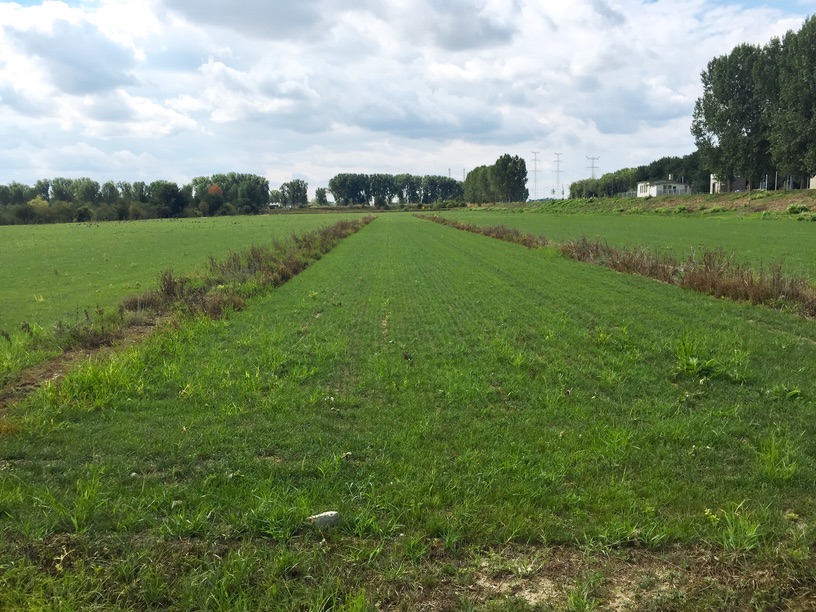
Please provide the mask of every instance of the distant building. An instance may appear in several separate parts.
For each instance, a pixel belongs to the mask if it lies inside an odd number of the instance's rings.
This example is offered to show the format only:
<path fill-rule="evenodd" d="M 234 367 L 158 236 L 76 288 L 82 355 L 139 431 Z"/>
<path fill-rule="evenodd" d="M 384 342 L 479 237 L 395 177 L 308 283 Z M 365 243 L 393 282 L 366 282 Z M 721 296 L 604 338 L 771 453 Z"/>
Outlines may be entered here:
<path fill-rule="evenodd" d="M 671 175 L 668 180 L 647 181 L 638 183 L 637 188 L 637 197 L 645 197 L 691 195 L 691 186 L 682 182 L 674 181 Z"/>
<path fill-rule="evenodd" d="M 736 177 L 731 181 L 730 185 L 725 181 L 720 181 L 716 175 L 712 174 L 710 176 L 710 194 L 732 192 L 738 192 L 747 190 L 748 184 L 746 179 L 742 177 Z"/>

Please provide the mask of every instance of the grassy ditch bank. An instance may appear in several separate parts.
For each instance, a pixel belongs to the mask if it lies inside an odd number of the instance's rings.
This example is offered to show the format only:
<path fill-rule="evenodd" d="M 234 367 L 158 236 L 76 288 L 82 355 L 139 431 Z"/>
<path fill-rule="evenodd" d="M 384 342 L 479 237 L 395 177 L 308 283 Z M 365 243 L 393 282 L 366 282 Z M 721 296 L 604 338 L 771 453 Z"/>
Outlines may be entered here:
<path fill-rule="evenodd" d="M 166 269 L 159 276 L 157 288 L 124 298 L 117 309 L 98 308 L 69 324 L 58 321 L 50 330 L 23 324 L 24 336 L 2 335 L 6 343 L 0 344 L 0 402 L 4 403 L 20 395 L 15 380 L 24 369 L 69 352 L 84 357 L 85 352 L 113 345 L 134 333 L 141 335 L 144 329 L 154 326 L 158 319 L 171 313 L 186 316 L 202 314 L 218 319 L 226 310 L 242 310 L 246 300 L 272 286 L 279 286 L 319 259 L 341 240 L 371 222 L 374 218 L 369 216 L 355 220 L 342 220 L 316 230 L 274 241 L 268 246 L 252 246 L 245 250 L 232 253 L 222 261 L 210 256 L 207 271 L 179 276 Z M 41 378 L 48 378 L 46 367 Z M 23 387 L 23 392 L 31 385 L 27 383 Z"/>

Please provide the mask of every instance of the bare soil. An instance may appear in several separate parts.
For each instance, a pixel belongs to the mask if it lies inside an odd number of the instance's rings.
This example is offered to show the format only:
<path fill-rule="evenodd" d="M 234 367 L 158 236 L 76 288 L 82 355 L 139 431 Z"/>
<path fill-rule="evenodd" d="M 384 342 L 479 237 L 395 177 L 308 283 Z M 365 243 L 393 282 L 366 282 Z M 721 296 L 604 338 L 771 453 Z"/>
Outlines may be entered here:
<path fill-rule="evenodd" d="M 156 322 L 152 321 L 150 323 L 125 328 L 123 332 L 124 336 L 111 345 L 92 348 L 80 347 L 72 349 L 54 358 L 21 371 L 17 376 L 0 389 L 0 417 L 6 412 L 10 406 L 18 402 L 47 382 L 56 382 L 62 379 L 66 374 L 79 365 L 88 361 L 102 357 L 116 351 L 123 350 L 149 337 L 156 329 Z M 0 435 L 4 434 L 4 424 L 0 419 Z"/>

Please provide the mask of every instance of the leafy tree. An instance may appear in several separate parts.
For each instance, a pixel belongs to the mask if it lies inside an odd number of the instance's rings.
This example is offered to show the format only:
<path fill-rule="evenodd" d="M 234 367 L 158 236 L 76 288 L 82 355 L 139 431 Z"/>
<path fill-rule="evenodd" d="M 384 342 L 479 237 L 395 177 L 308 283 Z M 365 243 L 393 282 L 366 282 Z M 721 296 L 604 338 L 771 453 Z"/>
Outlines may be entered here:
<path fill-rule="evenodd" d="M 88 204 L 93 206 L 99 204 L 100 192 L 100 188 L 99 183 L 87 177 L 83 177 L 73 181 L 74 200 L 78 202 Z"/>
<path fill-rule="evenodd" d="M 180 217 L 187 203 L 178 185 L 174 182 L 163 180 L 158 180 L 151 183 L 148 189 L 149 197 L 149 201 L 155 208 L 159 217 Z"/>
<path fill-rule="evenodd" d="M 76 210 L 75 217 L 75 222 L 85 223 L 91 221 L 93 217 L 93 213 L 89 206 L 83 205 Z"/>
<path fill-rule="evenodd" d="M 778 61 L 779 93 L 776 109 L 771 115 L 771 145 L 774 159 L 784 173 L 797 176 L 816 176 L 816 16 L 811 16 L 799 32 L 788 32 L 779 48 L 767 52 L 771 66 L 774 58 Z"/>
<path fill-rule="evenodd" d="M 364 174 L 344 173 L 332 177 L 329 182 L 328 188 L 337 203 L 345 206 L 352 205 L 362 205 L 367 203 L 368 176 Z"/>
<path fill-rule="evenodd" d="M 500 200 L 506 202 L 522 202 L 527 200 L 529 193 L 526 187 L 527 178 L 526 161 L 518 156 L 511 156 L 505 153 L 496 162 L 491 173 L 491 181 Z"/>
<path fill-rule="evenodd" d="M 481 166 L 474 169 L 467 175 L 464 185 L 463 195 L 466 200 L 474 203 L 526 201 L 530 193 L 526 187 L 527 177 L 526 162 L 521 157 L 504 154 L 491 166 Z"/>
<path fill-rule="evenodd" d="M 399 174 L 394 177 L 396 193 L 398 200 L 401 205 L 408 204 L 414 205 L 422 203 L 422 177 L 409 174 Z"/>
<path fill-rule="evenodd" d="M 315 197 L 315 201 L 318 206 L 324 206 L 328 205 L 327 193 L 327 189 L 323 187 L 316 188 Z"/>
<path fill-rule="evenodd" d="M 437 179 L 437 190 L 438 199 L 435 201 L 441 201 L 462 200 L 464 195 L 464 183 L 450 177 L 440 176 Z"/>
<path fill-rule="evenodd" d="M 205 193 L 200 196 L 199 210 L 204 214 L 210 216 L 215 216 L 221 214 L 224 209 L 225 200 L 222 188 L 217 184 L 212 184 L 207 188 Z"/>
<path fill-rule="evenodd" d="M 423 204 L 431 204 L 442 201 L 461 198 L 462 194 L 462 188 L 460 183 L 454 179 L 439 175 L 428 175 L 422 177 L 421 188 L 422 193 L 421 200 Z"/>
<path fill-rule="evenodd" d="M 762 171 L 767 169 L 770 161 L 769 134 L 767 122 L 766 102 L 763 98 L 764 90 L 759 84 L 759 77 L 766 72 L 762 63 L 762 52 L 759 47 L 744 44 L 738 46 L 728 55 L 717 57 L 709 62 L 707 70 L 702 73 L 703 96 L 696 101 L 691 130 L 697 145 L 706 163 L 723 179 L 729 179 L 736 174 L 751 180 L 757 179 Z"/>
<path fill-rule="evenodd" d="M 27 204 L 27 202 L 36 196 L 35 191 L 29 186 L 16 182 L 10 182 L 7 187 L 7 192 L 8 204 L 21 206 Z"/>
<path fill-rule="evenodd" d="M 488 166 L 484 165 L 473 169 L 467 174 L 464 185 L 464 196 L 466 201 L 479 204 L 499 201 L 499 195 L 495 190 L 492 178 L 493 166 Z"/>
<path fill-rule="evenodd" d="M 74 197 L 73 180 L 67 178 L 59 177 L 53 179 L 51 182 L 51 195 L 53 200 L 68 202 L 74 201 Z"/>
<path fill-rule="evenodd" d="M 120 194 L 118 189 L 113 181 L 107 181 L 102 186 L 100 190 L 100 202 L 110 205 L 114 205 L 119 200 Z"/>
<path fill-rule="evenodd" d="M 35 182 L 34 190 L 38 196 L 41 196 L 46 202 L 50 201 L 51 197 L 51 181 L 47 179 L 40 179 Z"/>
<path fill-rule="evenodd" d="M 368 176 L 368 188 L 366 191 L 366 201 L 373 202 L 375 206 L 380 207 L 388 206 L 397 192 L 396 182 L 393 175 L 387 174 L 373 174 Z"/>
<path fill-rule="evenodd" d="M 242 211 L 248 213 L 256 214 L 267 207 L 269 199 L 269 184 L 267 179 L 258 175 L 248 174 L 239 174 L 237 187 L 239 200 L 243 201 Z"/>
<path fill-rule="evenodd" d="M 293 206 L 305 206 L 308 202 L 308 183 L 300 179 L 296 179 L 282 184 L 280 190 L 283 201 L 286 205 Z"/>
<path fill-rule="evenodd" d="M 31 222 L 39 224 L 52 222 L 51 213 L 48 201 L 38 192 L 35 197 L 27 202 L 26 206 L 30 208 L 33 214 Z"/>

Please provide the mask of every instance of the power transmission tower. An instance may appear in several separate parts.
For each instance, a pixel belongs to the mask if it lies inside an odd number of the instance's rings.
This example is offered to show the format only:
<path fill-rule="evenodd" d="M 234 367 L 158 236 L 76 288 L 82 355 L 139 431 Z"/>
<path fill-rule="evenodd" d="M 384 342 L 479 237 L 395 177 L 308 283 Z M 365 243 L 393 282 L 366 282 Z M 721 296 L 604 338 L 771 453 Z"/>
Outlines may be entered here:
<path fill-rule="evenodd" d="M 590 166 L 586 168 L 591 169 L 591 178 L 594 180 L 596 177 L 596 171 L 598 168 L 597 169 L 596 162 L 600 159 L 599 155 L 598 157 L 593 157 L 587 156 L 587 159 L 591 161 L 591 166 Z"/>
<path fill-rule="evenodd" d="M 540 153 L 537 151 L 533 151 L 534 159 L 534 196 L 533 200 L 537 200 L 537 178 L 538 174 L 537 163 L 537 155 Z"/>
<path fill-rule="evenodd" d="M 554 172 L 556 175 L 556 184 L 555 195 L 557 196 L 560 191 L 561 195 L 563 197 L 563 189 L 561 185 L 561 173 L 562 175 L 561 167 L 561 163 L 562 163 L 560 159 L 561 153 L 555 153 L 556 159 L 555 163 L 556 165 L 556 169 Z"/>

